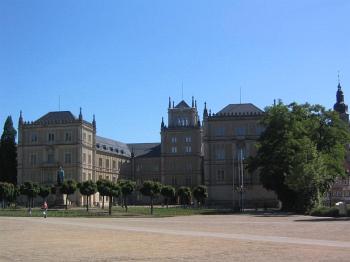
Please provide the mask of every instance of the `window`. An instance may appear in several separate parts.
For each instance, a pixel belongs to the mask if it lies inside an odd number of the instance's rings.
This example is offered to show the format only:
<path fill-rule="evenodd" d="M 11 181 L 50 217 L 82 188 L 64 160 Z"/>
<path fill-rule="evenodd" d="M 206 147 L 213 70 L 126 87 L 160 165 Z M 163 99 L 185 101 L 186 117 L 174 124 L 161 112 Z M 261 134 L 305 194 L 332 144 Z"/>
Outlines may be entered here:
<path fill-rule="evenodd" d="M 177 147 L 172 147 L 171 150 L 172 153 L 177 153 Z"/>
<path fill-rule="evenodd" d="M 31 133 L 31 142 L 37 142 L 37 134 L 33 133 L 32 135 Z"/>
<path fill-rule="evenodd" d="M 192 182 L 191 176 L 187 176 L 186 178 L 186 182 L 185 182 L 187 186 L 191 186 Z"/>
<path fill-rule="evenodd" d="M 65 141 L 71 141 L 72 139 L 72 134 L 70 132 L 66 132 L 65 135 Z"/>
<path fill-rule="evenodd" d="M 225 177 L 224 170 L 218 170 L 216 179 L 219 183 L 220 182 L 224 181 Z"/>
<path fill-rule="evenodd" d="M 186 154 L 187 153 L 191 153 L 192 152 L 191 147 L 192 146 L 186 146 L 185 149 Z"/>
<path fill-rule="evenodd" d="M 116 161 L 114 159 L 112 163 L 112 168 L 115 169 L 116 169 Z"/>
<path fill-rule="evenodd" d="M 172 179 L 172 185 L 177 185 L 177 180 L 175 176 L 173 176 Z"/>
<path fill-rule="evenodd" d="M 216 127 L 215 130 L 215 135 L 218 136 L 224 136 L 225 132 L 225 128 L 221 126 L 222 127 Z"/>
<path fill-rule="evenodd" d="M 92 137 L 89 133 L 88 138 L 88 142 L 90 142 L 91 144 L 92 138 Z"/>
<path fill-rule="evenodd" d="M 49 142 L 53 142 L 55 138 L 54 137 L 54 133 L 49 133 L 48 136 L 48 140 Z"/>
<path fill-rule="evenodd" d="M 86 161 L 86 153 L 83 153 L 83 162 L 85 165 Z"/>
<path fill-rule="evenodd" d="M 99 167 L 102 168 L 102 158 L 99 158 Z"/>
<path fill-rule="evenodd" d="M 96 147 L 99 148 L 100 148 L 100 144 L 96 144 Z"/>
<path fill-rule="evenodd" d="M 244 127 L 236 127 L 235 130 L 235 134 L 238 136 L 244 136 L 246 133 L 246 128 Z"/>
<path fill-rule="evenodd" d="M 109 169 L 109 159 L 106 159 L 105 162 L 106 166 L 104 167 L 107 169 Z"/>
<path fill-rule="evenodd" d="M 103 149 L 106 150 L 107 150 L 107 146 L 105 145 L 103 145 Z"/>
<path fill-rule="evenodd" d="M 109 147 L 110 151 L 113 152 L 113 150 L 114 152 L 113 147 Z"/>
<path fill-rule="evenodd" d="M 71 154 L 70 153 L 66 153 L 65 156 L 65 162 L 66 164 L 70 164 L 71 162 Z"/>
<path fill-rule="evenodd" d="M 176 137 L 172 137 L 171 140 L 172 143 L 176 143 L 177 139 Z"/>
<path fill-rule="evenodd" d="M 91 155 L 89 153 L 88 158 L 88 164 L 91 165 L 92 159 Z"/>
<path fill-rule="evenodd" d="M 191 141 L 191 137 L 185 137 L 185 141 L 186 143 L 190 143 Z"/>
<path fill-rule="evenodd" d="M 220 148 L 218 148 L 217 150 L 216 148 L 215 155 L 216 160 L 224 160 L 225 158 L 225 153 L 224 149 Z"/>
<path fill-rule="evenodd" d="M 35 166 L 36 164 L 36 155 L 34 154 L 32 154 L 30 158 L 30 162 L 32 166 Z"/>
<path fill-rule="evenodd" d="M 83 141 L 86 141 L 86 133 L 84 131 L 83 136 Z"/>
<path fill-rule="evenodd" d="M 54 154 L 50 153 L 47 155 L 47 162 L 51 164 L 55 163 L 54 162 Z"/>

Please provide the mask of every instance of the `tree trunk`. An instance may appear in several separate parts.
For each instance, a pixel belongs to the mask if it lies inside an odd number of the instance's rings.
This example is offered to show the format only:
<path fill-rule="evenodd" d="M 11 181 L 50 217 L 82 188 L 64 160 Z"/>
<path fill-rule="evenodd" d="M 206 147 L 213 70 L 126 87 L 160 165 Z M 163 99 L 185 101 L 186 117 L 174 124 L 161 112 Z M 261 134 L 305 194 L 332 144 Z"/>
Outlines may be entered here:
<path fill-rule="evenodd" d="M 66 196 L 66 203 L 65 208 L 67 211 L 68 207 L 68 193 Z"/>
<path fill-rule="evenodd" d="M 168 202 L 169 202 L 167 197 L 166 200 L 166 206 L 168 210 Z"/>
<path fill-rule="evenodd" d="M 124 204 L 126 212 L 127 213 L 128 212 L 128 208 L 127 203 L 126 196 L 124 196 Z"/>
<path fill-rule="evenodd" d="M 102 209 L 104 209 L 104 202 L 105 196 L 102 196 Z"/>
<path fill-rule="evenodd" d="M 151 195 L 151 215 L 153 215 L 153 198 Z"/>
<path fill-rule="evenodd" d="M 113 214 L 112 213 L 112 196 L 109 196 L 109 215 Z"/>
<path fill-rule="evenodd" d="M 86 202 L 87 200 L 86 204 L 87 212 L 89 211 L 89 197 L 87 194 L 86 200 L 87 198 Z"/>

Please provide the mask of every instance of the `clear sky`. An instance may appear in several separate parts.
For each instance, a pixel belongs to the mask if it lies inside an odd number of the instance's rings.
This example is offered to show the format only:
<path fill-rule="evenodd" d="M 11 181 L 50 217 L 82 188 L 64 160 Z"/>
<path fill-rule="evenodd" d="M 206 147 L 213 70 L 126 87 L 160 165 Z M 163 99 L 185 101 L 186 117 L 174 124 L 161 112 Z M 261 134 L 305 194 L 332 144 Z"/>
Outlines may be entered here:
<path fill-rule="evenodd" d="M 339 70 L 346 101 L 350 103 L 350 1 L 346 0 L 227 0 L 147 0 L 89 1 L 85 0 L 53 1 L 0 0 L 0 122 L 1 128 L 7 115 L 12 115 L 17 126 L 20 109 L 26 121 L 35 120 L 49 111 L 57 111 L 60 97 L 62 110 L 70 110 L 77 116 L 81 105 L 84 118 L 91 121 L 95 112 L 99 135 L 125 142 L 159 142 L 161 116 L 167 117 L 168 96 L 180 103 L 182 94 L 181 87 L 183 82 L 184 97 L 189 103 L 192 95 L 197 99 L 201 116 L 205 100 L 212 112 L 216 112 L 228 104 L 240 102 L 239 91 L 242 87 L 242 102 L 250 102 L 262 108 L 273 103 L 273 98 L 280 98 L 287 103 L 294 101 L 299 102 L 321 103 L 329 108 L 334 104 L 337 81 L 337 71 Z"/>

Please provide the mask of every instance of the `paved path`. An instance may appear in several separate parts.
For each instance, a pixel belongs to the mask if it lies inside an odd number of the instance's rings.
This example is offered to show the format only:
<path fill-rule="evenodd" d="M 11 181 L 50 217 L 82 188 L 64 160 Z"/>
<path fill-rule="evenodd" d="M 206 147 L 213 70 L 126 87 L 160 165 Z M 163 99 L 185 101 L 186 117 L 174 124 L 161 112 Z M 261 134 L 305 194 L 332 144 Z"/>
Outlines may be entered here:
<path fill-rule="evenodd" d="M 49 218 L 12 218 L 0 217 L 0 261 L 38 261 L 44 259 L 48 261 L 181 261 L 187 260 L 196 261 L 316 261 L 350 261 L 350 221 L 335 221 L 298 216 L 276 217 L 260 217 L 248 215 L 224 215 L 222 216 L 200 216 L 165 218 Z"/>

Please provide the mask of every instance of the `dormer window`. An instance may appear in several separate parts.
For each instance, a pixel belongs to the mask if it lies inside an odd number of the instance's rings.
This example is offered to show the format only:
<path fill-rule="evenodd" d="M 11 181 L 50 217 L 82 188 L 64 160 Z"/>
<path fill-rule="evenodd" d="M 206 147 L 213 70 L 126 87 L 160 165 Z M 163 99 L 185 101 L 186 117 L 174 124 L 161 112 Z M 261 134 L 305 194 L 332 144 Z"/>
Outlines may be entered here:
<path fill-rule="evenodd" d="M 96 147 L 99 148 L 100 148 L 100 144 L 96 144 Z"/>
<path fill-rule="evenodd" d="M 107 148 L 107 146 L 105 145 L 103 145 L 103 149 L 106 150 Z"/>
<path fill-rule="evenodd" d="M 112 153 L 113 151 L 113 147 L 111 147 L 109 148 Z"/>

